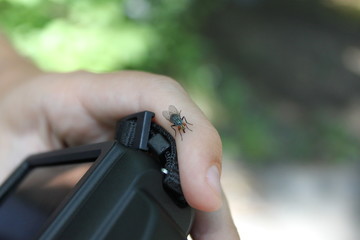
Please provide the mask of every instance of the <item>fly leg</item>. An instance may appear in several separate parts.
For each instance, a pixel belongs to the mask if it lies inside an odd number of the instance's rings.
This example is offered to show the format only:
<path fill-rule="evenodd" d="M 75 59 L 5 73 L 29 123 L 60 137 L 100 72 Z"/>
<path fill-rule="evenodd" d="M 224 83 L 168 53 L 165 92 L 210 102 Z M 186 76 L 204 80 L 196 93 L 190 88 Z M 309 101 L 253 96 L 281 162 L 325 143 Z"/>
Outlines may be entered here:
<path fill-rule="evenodd" d="M 193 124 L 188 122 L 185 116 L 184 117 L 183 115 L 182 120 L 185 120 L 186 123 L 190 125 L 194 125 Z"/>
<path fill-rule="evenodd" d="M 189 124 L 189 125 L 193 125 L 193 124 L 188 122 L 185 116 L 184 115 L 181 119 L 183 120 L 181 121 L 184 121 L 184 119 L 187 124 L 185 124 L 184 124 L 187 129 L 191 131 L 193 131 L 186 125 Z"/>
<path fill-rule="evenodd" d="M 177 129 L 173 128 L 177 126 L 174 124 L 170 126 L 172 127 L 171 128 L 174 130 L 175 134 L 175 138 L 176 136 L 176 130 Z"/>
<path fill-rule="evenodd" d="M 181 137 L 181 141 L 183 141 L 183 139 L 181 131 L 179 130 L 180 135 Z"/>
<path fill-rule="evenodd" d="M 175 138 L 176 136 L 176 130 L 177 129 L 173 128 L 177 126 L 178 128 L 180 127 L 174 124 L 170 126 L 172 127 L 171 128 L 174 130 L 175 134 Z M 179 131 L 181 138 L 181 140 L 183 140 L 182 135 L 180 129 Z"/>

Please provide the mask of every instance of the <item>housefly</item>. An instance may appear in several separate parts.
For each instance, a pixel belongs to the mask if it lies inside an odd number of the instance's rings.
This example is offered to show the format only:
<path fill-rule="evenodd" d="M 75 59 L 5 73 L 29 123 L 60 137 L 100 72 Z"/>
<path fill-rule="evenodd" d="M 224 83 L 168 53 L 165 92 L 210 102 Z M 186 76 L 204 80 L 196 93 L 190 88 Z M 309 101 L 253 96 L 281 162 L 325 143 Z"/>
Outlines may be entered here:
<path fill-rule="evenodd" d="M 181 140 L 183 140 L 181 130 L 184 134 L 185 133 L 185 129 L 192 131 L 188 126 L 189 125 L 194 125 L 190 123 L 189 123 L 186 118 L 185 116 L 181 116 L 181 111 L 179 112 L 175 106 L 171 105 L 170 105 L 168 109 L 168 111 L 163 111 L 162 114 L 168 121 L 172 123 L 171 127 L 174 131 L 176 137 L 176 129 L 173 127 L 177 127 L 178 132 L 179 131 L 181 138 Z"/>

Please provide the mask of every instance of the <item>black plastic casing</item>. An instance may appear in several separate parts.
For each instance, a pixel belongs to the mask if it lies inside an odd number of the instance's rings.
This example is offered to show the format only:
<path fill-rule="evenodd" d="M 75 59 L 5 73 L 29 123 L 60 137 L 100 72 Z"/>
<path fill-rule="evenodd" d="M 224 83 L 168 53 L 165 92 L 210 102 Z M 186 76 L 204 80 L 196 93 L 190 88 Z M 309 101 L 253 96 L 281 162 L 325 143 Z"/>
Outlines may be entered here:
<path fill-rule="evenodd" d="M 163 174 L 158 159 L 143 151 L 127 148 L 115 141 L 70 148 L 31 156 L 23 162 L 20 166 L 0 188 L 0 207 L 2 202 L 18 185 L 29 171 L 35 167 L 94 161 L 91 167 L 57 208 L 35 238 L 28 238 L 46 240 L 50 239 L 97 240 L 107 239 L 156 240 L 183 240 L 187 238 L 193 219 L 194 211 L 189 207 L 180 208 L 168 195 L 162 185 Z M 21 231 L 15 225 L 13 231 Z"/>

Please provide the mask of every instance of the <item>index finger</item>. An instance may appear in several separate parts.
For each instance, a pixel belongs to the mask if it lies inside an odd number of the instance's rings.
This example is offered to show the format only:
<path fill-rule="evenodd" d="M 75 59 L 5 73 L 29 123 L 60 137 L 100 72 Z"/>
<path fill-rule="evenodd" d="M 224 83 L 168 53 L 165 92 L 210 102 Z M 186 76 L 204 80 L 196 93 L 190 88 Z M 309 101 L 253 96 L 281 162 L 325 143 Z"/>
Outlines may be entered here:
<path fill-rule="evenodd" d="M 182 141 L 178 133 L 176 137 L 181 183 L 185 197 L 190 205 L 197 209 L 205 211 L 212 211 L 218 209 L 221 205 L 221 189 L 220 185 L 221 157 L 222 151 L 220 138 L 216 130 L 202 112 L 191 99 L 181 86 L 175 81 L 166 77 L 157 75 L 139 72 L 122 72 L 118 73 L 102 75 L 100 80 L 98 75 L 89 74 L 83 78 L 85 82 L 79 90 L 78 97 L 88 112 L 98 120 L 103 122 L 114 121 L 131 113 L 147 110 L 151 111 L 155 113 L 155 121 L 174 135 L 174 132 L 169 121 L 162 116 L 162 112 L 168 109 L 169 105 L 176 106 L 192 125 L 191 126 L 192 131 L 187 131 L 183 136 Z"/>

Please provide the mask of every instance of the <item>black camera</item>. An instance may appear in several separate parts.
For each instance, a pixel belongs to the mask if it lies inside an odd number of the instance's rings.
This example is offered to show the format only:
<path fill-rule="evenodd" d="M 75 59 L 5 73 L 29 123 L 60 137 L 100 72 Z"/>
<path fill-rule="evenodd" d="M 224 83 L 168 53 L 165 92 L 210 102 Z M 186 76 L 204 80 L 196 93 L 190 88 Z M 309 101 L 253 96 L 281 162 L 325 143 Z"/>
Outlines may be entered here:
<path fill-rule="evenodd" d="M 138 240 L 182 240 L 186 239 L 191 227 L 194 213 L 193 209 L 188 206 L 182 194 L 177 166 L 176 147 L 175 142 L 171 135 L 158 125 L 152 122 L 153 113 L 145 111 L 128 117 L 118 122 L 115 140 L 101 143 L 70 148 L 31 156 L 25 160 L 0 188 L 0 240 L 30 240 L 37 239 L 46 240 L 50 239 L 79 240 L 125 239 Z"/>

